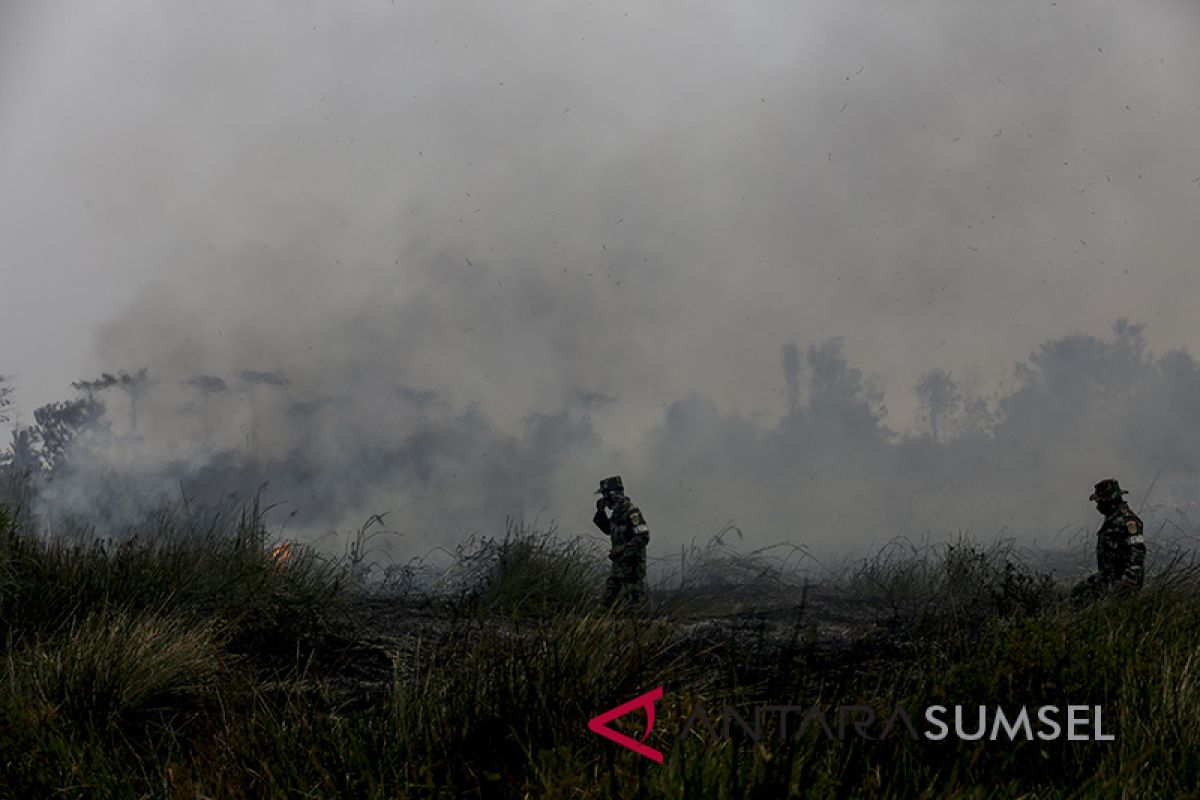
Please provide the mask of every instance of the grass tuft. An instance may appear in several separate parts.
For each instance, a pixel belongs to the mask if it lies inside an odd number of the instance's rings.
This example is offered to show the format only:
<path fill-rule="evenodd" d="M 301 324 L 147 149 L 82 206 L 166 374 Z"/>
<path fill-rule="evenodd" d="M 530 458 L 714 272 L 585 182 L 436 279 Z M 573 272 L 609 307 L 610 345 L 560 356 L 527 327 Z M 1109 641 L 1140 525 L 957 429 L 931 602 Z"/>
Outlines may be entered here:
<path fill-rule="evenodd" d="M 98 610 L 89 613 L 57 637 L 8 652 L 4 690 L 41 719 L 72 728 L 106 732 L 154 712 L 176 712 L 193 704 L 222 668 L 215 627 L 211 622 L 198 623 L 188 616 L 163 613 L 132 614 L 122 610 Z"/>
<path fill-rule="evenodd" d="M 545 616 L 557 613 L 580 611 L 598 603 L 607 567 L 603 551 L 593 540 L 578 539 L 571 541 L 559 540 L 555 527 L 540 532 L 525 524 L 508 520 L 503 538 L 484 538 L 473 541 L 458 549 L 456 571 L 461 582 L 463 599 L 466 607 L 485 614 L 511 616 Z"/>

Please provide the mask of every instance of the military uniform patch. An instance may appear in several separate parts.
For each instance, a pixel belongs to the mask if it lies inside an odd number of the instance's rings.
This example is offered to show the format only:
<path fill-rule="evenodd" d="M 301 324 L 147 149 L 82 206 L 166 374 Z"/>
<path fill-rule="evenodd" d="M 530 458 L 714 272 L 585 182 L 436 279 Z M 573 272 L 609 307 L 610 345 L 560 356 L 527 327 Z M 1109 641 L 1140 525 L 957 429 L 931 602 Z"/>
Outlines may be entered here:
<path fill-rule="evenodd" d="M 1138 534 L 1138 524 L 1136 520 L 1129 519 L 1126 523 L 1126 527 L 1128 531 L 1131 536 Z"/>

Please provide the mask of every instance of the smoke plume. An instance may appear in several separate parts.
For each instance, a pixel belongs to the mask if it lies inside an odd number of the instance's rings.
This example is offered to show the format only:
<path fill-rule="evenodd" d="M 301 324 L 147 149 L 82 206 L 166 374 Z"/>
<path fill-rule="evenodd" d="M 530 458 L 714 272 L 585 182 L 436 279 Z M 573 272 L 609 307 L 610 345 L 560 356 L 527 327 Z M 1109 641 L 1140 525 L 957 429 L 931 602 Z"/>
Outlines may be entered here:
<path fill-rule="evenodd" d="M 791 540 L 828 554 L 872 548 L 896 535 L 997 534 L 1044 540 L 1097 521 L 1085 499 L 1094 480 L 1114 475 L 1140 492 L 1162 471 L 1152 502 L 1184 510 L 1195 475 L 1187 428 L 1195 405 L 1193 308 L 1200 103 L 1194 5 L 1174 2 L 841 2 L 623 6 L 528 2 L 515 7 L 416 2 L 321 6 L 120 2 L 74 10 L 19 0 L 0 12 L 0 257 L 17 278 L 0 309 L 12 335 L 0 342 L 0 372 L 15 373 L 23 411 L 60 397 L 67 382 L 124 370 L 136 383 L 86 388 L 105 403 L 104 423 L 76 442 L 71 477 L 53 482 L 47 508 L 121 516 L 151 502 L 266 488 L 297 535 L 317 539 L 385 511 L 411 553 L 501 527 L 505 515 L 559 522 L 567 532 L 586 531 L 595 481 L 620 472 L 664 549 L 736 523 L 749 545 Z"/>

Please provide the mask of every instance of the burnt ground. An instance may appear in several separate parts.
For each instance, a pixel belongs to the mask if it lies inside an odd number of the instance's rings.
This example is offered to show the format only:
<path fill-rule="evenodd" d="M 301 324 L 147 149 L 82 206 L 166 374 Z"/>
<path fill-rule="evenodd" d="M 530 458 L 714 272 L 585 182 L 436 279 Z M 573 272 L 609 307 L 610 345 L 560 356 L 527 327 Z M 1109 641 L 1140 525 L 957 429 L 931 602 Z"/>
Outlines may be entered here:
<path fill-rule="evenodd" d="M 677 655 L 703 655 L 710 663 L 727 665 L 738 681 L 768 683 L 780 671 L 802 666 L 816 684 L 880 665 L 878 661 L 900 655 L 906 645 L 907 632 L 896 615 L 896 610 L 883 600 L 847 596 L 845 592 L 819 587 L 766 594 L 732 591 L 677 590 L 654 595 L 650 619 L 668 620 L 674 630 L 670 649 Z M 396 656 L 414 649 L 470 639 L 488 630 L 535 631 L 540 622 L 536 618 L 515 622 L 507 617 L 473 614 L 444 601 L 359 596 L 352 599 L 344 610 L 344 624 L 334 624 L 311 640 L 308 651 L 293 658 L 288 666 L 299 669 L 302 679 L 290 682 L 289 692 L 312 696 L 344 711 L 364 706 L 390 691 L 399 671 L 409 668 L 408 660 Z"/>

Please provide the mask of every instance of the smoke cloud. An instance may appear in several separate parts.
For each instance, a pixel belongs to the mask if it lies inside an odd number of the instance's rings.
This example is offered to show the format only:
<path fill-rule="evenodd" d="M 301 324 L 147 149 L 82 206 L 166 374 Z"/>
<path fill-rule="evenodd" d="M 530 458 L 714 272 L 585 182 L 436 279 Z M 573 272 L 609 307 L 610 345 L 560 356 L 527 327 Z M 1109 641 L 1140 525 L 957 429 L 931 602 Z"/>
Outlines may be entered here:
<path fill-rule="evenodd" d="M 620 472 L 664 548 L 736 523 L 750 545 L 794 540 L 825 554 L 870 548 L 896 535 L 1010 532 L 1030 540 L 1091 523 L 1089 484 L 1111 474 L 1139 489 L 1164 470 L 1154 501 L 1183 508 L 1196 472 L 1181 432 L 1195 399 L 1189 350 L 1200 348 L 1192 318 L 1200 114 L 1192 4 L 913 2 L 597 5 L 534 2 L 502 7 L 419 2 L 336 5 L 161 4 L 128 1 L 81 11 L 17 1 L 0 14 L 0 256 L 17 278 L 0 311 L 16 335 L 0 344 L 0 369 L 16 373 L 25 411 L 62 393 L 55 387 L 102 372 L 147 370 L 139 386 L 101 388 L 106 423 L 79 442 L 74 473 L 47 497 L 59 508 L 97 511 L 100 484 L 121 480 L 126 504 L 268 486 L 300 536 L 353 528 L 383 510 L 414 552 L 499 527 L 506 513 L 586 529 L 595 481 Z M 947 393 L 915 388 L 937 367 Z"/>

